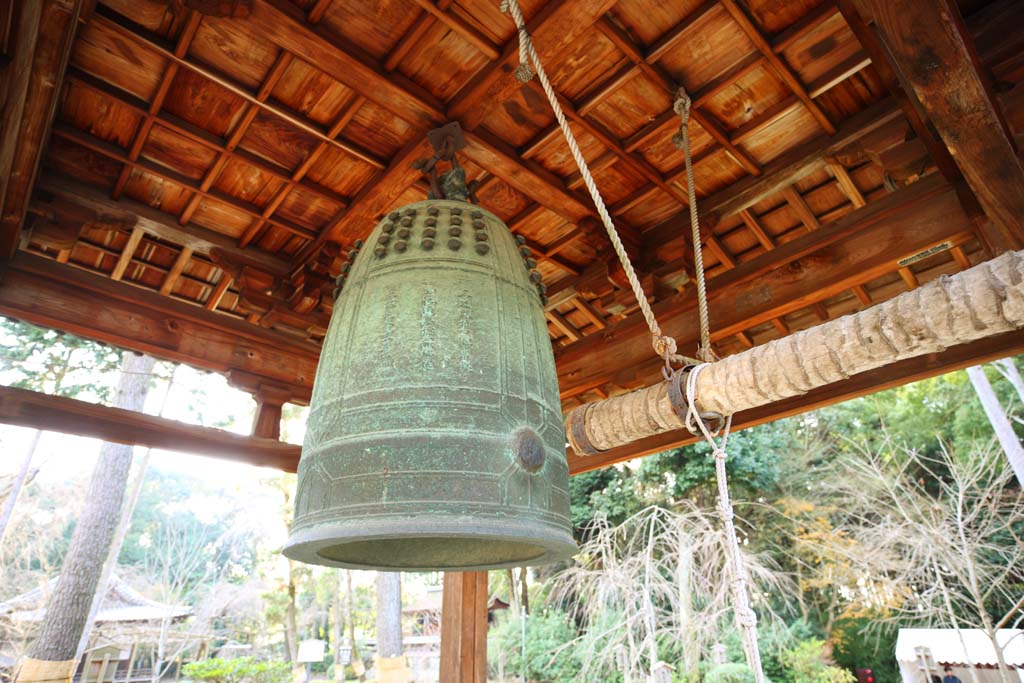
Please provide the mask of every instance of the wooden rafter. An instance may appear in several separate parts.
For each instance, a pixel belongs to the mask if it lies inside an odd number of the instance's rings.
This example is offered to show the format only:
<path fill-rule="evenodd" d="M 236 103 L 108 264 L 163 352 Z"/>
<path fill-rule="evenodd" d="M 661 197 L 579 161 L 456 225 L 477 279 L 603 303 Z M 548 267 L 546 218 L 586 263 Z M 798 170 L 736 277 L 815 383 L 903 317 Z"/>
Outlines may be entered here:
<path fill-rule="evenodd" d="M 792 70 L 779 56 L 765 37 L 747 14 L 745 9 L 735 0 L 720 0 L 722 4 L 755 46 L 764 56 L 767 63 L 803 104 L 826 132 L 831 135 L 835 133 L 837 128 L 822 109 L 810 96 L 805 85 L 800 80 Z"/>
<path fill-rule="evenodd" d="M 239 121 L 225 143 L 223 151 L 220 151 L 198 185 L 199 192 L 194 193 L 179 216 L 179 222 L 184 224 L 189 222 L 202 201 L 203 196 L 200 192 L 207 192 L 219 177 L 234 151 L 242 141 L 260 110 L 258 102 L 266 102 L 274 88 L 281 78 L 291 62 L 291 55 L 282 51 L 255 94 L 257 103 L 248 102 L 244 105 Z"/>
<path fill-rule="evenodd" d="M 257 156 L 243 149 L 227 150 L 224 140 L 206 131 L 164 112 L 158 112 L 155 117 L 155 124 L 181 136 L 217 154 L 233 158 L 253 167 L 262 173 L 281 181 L 287 183 L 290 177 L 284 169 Z M 113 85 L 73 67 L 68 70 L 67 79 L 117 103 L 141 116 L 148 110 L 145 102 Z M 342 205 L 347 204 L 347 198 L 315 183 L 303 182 L 299 184 L 304 191 L 319 199 Z M 379 162 L 378 167 L 383 167 L 383 162 Z"/>
<path fill-rule="evenodd" d="M 179 65 L 175 62 L 169 62 L 162 75 L 158 86 L 144 117 L 140 120 L 128 149 L 128 158 L 133 162 L 138 159 L 147 140 L 150 132 L 178 71 Z M 181 58 L 185 57 L 199 27 L 203 16 L 198 12 L 190 10 L 172 53 Z M 132 165 L 124 164 L 112 191 L 112 196 L 116 199 L 120 197 L 133 169 Z"/>
<path fill-rule="evenodd" d="M 131 199 L 113 200 L 103 192 L 73 179 L 49 175 L 40 180 L 39 189 L 54 197 L 80 207 L 109 222 L 133 226 L 152 236 L 189 248 L 198 253 L 209 254 L 216 250 L 228 256 L 232 261 L 253 266 L 269 274 L 286 275 L 290 269 L 289 263 L 280 257 L 256 250 L 247 250 L 237 247 L 233 240 L 219 233 L 193 225 L 180 226 L 170 215 Z M 41 211 L 48 211 L 47 203 L 37 198 L 32 205 Z"/>
<path fill-rule="evenodd" d="M 54 127 L 53 134 L 73 142 L 115 161 L 163 179 L 203 198 L 224 204 L 254 219 L 262 219 L 261 208 L 213 188 L 204 191 L 198 182 L 182 174 L 145 159 L 131 160 L 123 150 L 95 136 L 65 124 L 59 124 Z M 311 240 L 315 235 L 313 231 L 298 225 L 287 219 L 279 218 L 267 219 L 273 226 L 306 240 Z"/>
<path fill-rule="evenodd" d="M 945 0 L 926 3 L 897 0 L 892 1 L 862 0 L 859 5 L 874 22 L 893 59 L 932 121 L 994 227 L 983 235 L 995 253 L 1024 246 L 1024 165 L 1008 132 L 1007 125 L 991 91 L 990 78 L 984 73 L 976 50 L 955 3 Z M 938 62 L 943 65 L 942 71 L 933 68 Z"/>

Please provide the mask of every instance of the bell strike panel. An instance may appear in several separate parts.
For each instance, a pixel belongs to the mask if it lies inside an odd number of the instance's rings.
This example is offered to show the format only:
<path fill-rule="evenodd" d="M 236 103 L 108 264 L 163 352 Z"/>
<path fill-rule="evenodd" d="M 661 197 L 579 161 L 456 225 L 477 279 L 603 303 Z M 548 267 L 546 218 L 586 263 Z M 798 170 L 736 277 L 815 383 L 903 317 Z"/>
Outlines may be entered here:
<path fill-rule="evenodd" d="M 523 252 L 500 219 L 477 207 L 459 201 L 429 200 L 404 207 L 381 222 L 355 257 L 339 294 L 318 369 L 299 470 L 295 517 L 286 556 L 317 564 L 398 570 L 463 570 L 545 563 L 568 557 L 575 551 L 569 516 L 568 471 L 556 373 L 536 275 L 531 273 Z"/>

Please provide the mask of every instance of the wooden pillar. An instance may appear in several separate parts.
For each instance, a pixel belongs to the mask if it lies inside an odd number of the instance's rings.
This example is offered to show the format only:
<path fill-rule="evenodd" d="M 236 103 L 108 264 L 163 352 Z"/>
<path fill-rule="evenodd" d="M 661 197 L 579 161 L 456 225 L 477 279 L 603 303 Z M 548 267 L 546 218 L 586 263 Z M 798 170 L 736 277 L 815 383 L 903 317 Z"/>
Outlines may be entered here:
<path fill-rule="evenodd" d="M 291 401 L 308 402 L 308 392 L 296 386 L 268 381 L 261 377 L 244 372 L 234 370 L 228 373 L 229 384 L 252 394 L 256 404 L 251 436 L 276 440 L 280 438 L 282 410 L 283 404 Z"/>
<path fill-rule="evenodd" d="M 486 640 L 487 636 L 488 572 L 448 572 L 444 574 L 441 637 L 440 683 L 487 683 L 487 663 Z"/>
<path fill-rule="evenodd" d="M 252 428 L 252 436 L 279 440 L 280 436 L 283 405 L 287 401 L 287 397 L 283 397 L 275 392 L 266 392 L 261 390 L 252 394 L 257 405 Z"/>

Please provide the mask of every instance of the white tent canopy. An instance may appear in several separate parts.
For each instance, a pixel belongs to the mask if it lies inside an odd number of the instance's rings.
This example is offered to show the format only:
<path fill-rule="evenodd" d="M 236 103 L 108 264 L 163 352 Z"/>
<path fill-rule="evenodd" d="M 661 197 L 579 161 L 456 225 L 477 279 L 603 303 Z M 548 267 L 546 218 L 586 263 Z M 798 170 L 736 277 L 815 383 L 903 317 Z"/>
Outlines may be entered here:
<path fill-rule="evenodd" d="M 895 653 L 904 683 L 931 683 L 932 675 L 943 676 L 943 666 L 952 665 L 955 675 L 965 683 L 971 683 L 974 679 L 969 668 L 974 667 L 977 680 L 982 683 L 996 683 L 1002 679 L 994 668 L 998 662 L 993 644 L 983 631 L 975 629 L 921 629 L 901 628 L 898 634 Z M 1017 670 L 1012 674 L 1024 682 L 1024 631 L 1017 629 L 1002 629 L 997 632 L 996 639 L 1003 651 L 1004 661 Z"/>

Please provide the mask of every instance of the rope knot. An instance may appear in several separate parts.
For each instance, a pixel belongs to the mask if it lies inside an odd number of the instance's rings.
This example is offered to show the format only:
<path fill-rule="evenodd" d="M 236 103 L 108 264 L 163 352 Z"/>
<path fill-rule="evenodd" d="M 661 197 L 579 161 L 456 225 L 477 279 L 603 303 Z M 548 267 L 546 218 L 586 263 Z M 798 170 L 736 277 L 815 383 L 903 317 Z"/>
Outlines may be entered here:
<path fill-rule="evenodd" d="M 673 109 L 675 113 L 679 114 L 684 125 L 688 120 L 689 118 L 692 101 L 685 89 L 681 87 L 677 91 L 675 99 L 673 103 Z"/>
<path fill-rule="evenodd" d="M 525 62 L 521 62 L 516 68 L 514 72 L 515 77 L 521 82 L 525 83 L 530 81 L 534 74 L 530 66 Z"/>
<path fill-rule="evenodd" d="M 667 335 L 655 335 L 652 340 L 652 345 L 657 354 L 662 357 L 671 357 L 677 354 L 677 344 L 674 338 Z"/>
<path fill-rule="evenodd" d="M 712 455 L 715 460 L 724 461 L 728 458 L 728 454 L 722 447 L 716 446 L 713 451 Z"/>

